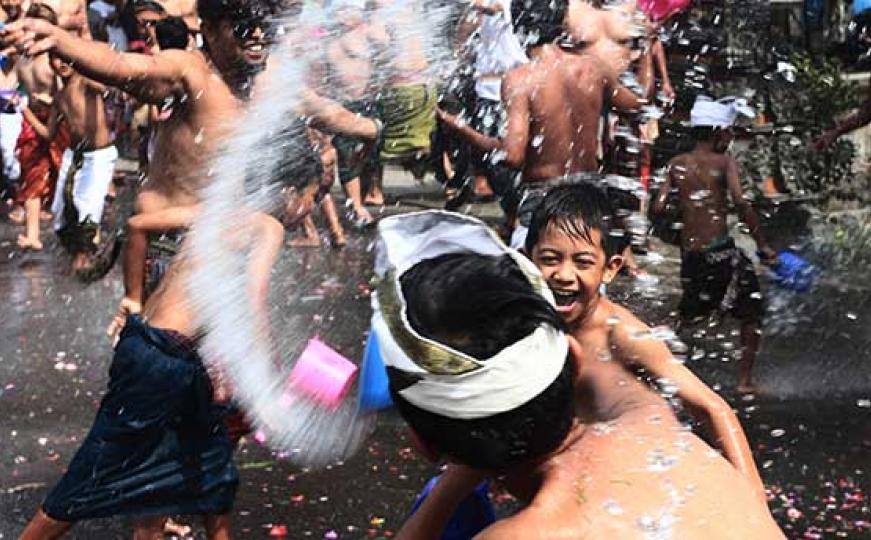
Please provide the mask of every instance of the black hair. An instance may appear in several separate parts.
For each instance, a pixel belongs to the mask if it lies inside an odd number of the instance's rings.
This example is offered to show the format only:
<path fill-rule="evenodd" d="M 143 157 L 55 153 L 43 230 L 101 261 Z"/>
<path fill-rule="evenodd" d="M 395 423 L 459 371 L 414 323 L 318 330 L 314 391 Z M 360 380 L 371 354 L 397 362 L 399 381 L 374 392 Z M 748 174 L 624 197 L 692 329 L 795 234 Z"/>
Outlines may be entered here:
<path fill-rule="evenodd" d="M 56 26 L 58 23 L 57 15 L 54 9 L 49 5 L 42 3 L 32 3 L 26 13 L 26 17 L 43 19 Z"/>
<path fill-rule="evenodd" d="M 691 130 L 694 141 L 699 142 L 711 142 L 714 138 L 714 136 L 717 131 L 717 129 L 711 126 L 694 126 Z"/>
<path fill-rule="evenodd" d="M 171 16 L 161 20 L 155 24 L 155 33 L 160 49 L 164 50 L 171 49 L 185 49 L 189 41 L 189 30 L 184 20 L 180 17 Z"/>
<path fill-rule="evenodd" d="M 606 260 L 621 253 L 628 244 L 628 234 L 618 227 L 618 221 L 613 207 L 605 190 L 595 185 L 587 183 L 576 184 L 556 187 L 549 192 L 532 216 L 525 244 L 525 251 L 530 254 L 544 232 L 550 226 L 556 227 L 567 235 L 593 243 L 591 232 L 599 229 Z"/>
<path fill-rule="evenodd" d="M 536 293 L 514 261 L 508 256 L 497 257 L 465 253 L 444 255 L 418 263 L 401 277 L 401 285 L 406 302 L 408 322 L 420 334 L 485 361 L 545 324 L 564 331 L 564 323 L 555 310 L 543 297 Z M 535 398 L 511 410 L 480 419 L 455 419 L 421 409 L 404 399 L 398 391 L 413 383 L 400 371 L 388 367 L 391 394 L 399 412 L 421 439 L 434 449 L 461 463 L 484 470 L 503 471 L 513 466 L 542 457 L 555 450 L 567 435 L 574 417 L 574 361 L 567 355 L 561 371 L 554 381 Z M 528 362 L 536 362 L 536 357 L 529 357 Z"/>
<path fill-rule="evenodd" d="M 568 0 L 511 0 L 511 10 L 514 29 L 522 45 L 529 47 L 534 47 L 554 42 L 564 34 L 564 20 L 567 14 Z"/>

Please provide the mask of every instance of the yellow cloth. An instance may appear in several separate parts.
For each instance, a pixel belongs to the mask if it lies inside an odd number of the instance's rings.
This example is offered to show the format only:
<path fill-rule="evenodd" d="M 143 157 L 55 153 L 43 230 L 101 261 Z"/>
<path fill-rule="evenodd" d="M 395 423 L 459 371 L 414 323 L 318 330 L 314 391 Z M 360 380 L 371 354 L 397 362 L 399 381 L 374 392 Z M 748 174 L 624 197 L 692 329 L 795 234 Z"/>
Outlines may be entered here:
<path fill-rule="evenodd" d="M 386 160 L 399 161 L 416 158 L 429 153 L 431 132 L 435 129 L 435 109 L 437 102 L 436 89 L 424 84 L 413 85 L 393 86 L 386 89 L 379 100 L 379 110 L 384 125 L 382 133 L 381 159 Z"/>

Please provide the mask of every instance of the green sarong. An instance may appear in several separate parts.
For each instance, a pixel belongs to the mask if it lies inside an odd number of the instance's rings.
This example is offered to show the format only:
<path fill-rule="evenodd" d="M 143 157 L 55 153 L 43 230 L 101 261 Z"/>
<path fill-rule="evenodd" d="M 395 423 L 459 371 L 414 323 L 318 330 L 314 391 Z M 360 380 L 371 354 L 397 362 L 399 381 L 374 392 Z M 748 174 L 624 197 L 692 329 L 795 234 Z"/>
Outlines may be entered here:
<path fill-rule="evenodd" d="M 380 116 L 383 122 L 382 141 L 380 156 L 382 160 L 399 161 L 414 160 L 429 155 L 431 140 L 431 134 L 435 128 L 435 109 L 437 102 L 437 95 L 434 88 L 424 84 L 387 87 L 378 100 Z"/>

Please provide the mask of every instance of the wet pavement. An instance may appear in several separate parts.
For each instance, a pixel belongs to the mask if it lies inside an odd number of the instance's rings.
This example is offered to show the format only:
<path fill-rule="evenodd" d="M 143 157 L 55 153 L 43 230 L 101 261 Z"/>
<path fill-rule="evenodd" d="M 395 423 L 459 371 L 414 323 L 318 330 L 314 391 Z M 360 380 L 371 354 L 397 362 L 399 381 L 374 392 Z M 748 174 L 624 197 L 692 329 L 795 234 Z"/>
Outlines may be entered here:
<path fill-rule="evenodd" d="M 691 346 L 686 363 L 709 383 L 721 389 L 740 414 L 767 486 L 771 489 L 771 507 L 789 538 L 871 538 L 868 468 L 871 449 L 871 364 L 868 326 L 870 293 L 865 279 L 841 280 L 840 269 L 830 269 L 829 277 L 806 297 L 776 293 L 773 334 L 766 336 L 756 371 L 761 393 L 752 400 L 739 399 L 732 391 L 735 375 L 733 324 L 689 329 L 684 334 Z M 0 297 L 5 301 L 0 320 L 0 538 L 15 538 L 65 467 L 89 427 L 106 383 L 111 349 L 104 332 L 122 292 L 119 267 L 98 283 L 86 286 L 62 271 L 59 252 L 51 247 L 42 253 L 18 253 L 13 242 L 18 228 L 0 222 Z M 241 477 L 233 518 L 237 538 L 265 538 L 285 527 L 289 538 L 346 538 L 389 537 L 401 524 L 421 487 L 438 469 L 414 455 L 399 417 L 390 411 L 380 416 L 377 428 L 361 452 L 344 463 L 319 471 L 301 470 L 252 440 L 244 441 L 236 454 Z M 351 244 L 339 252 L 330 248 L 283 251 L 277 301 L 288 307 L 286 323 L 297 329 L 301 343 L 314 334 L 352 359 L 360 358 L 369 316 L 372 231 L 351 233 Z M 652 324 L 669 323 L 679 295 L 677 251 L 657 243 L 660 258 L 649 257 L 644 264 L 661 281 L 651 288 L 625 278 L 610 292 Z M 68 538 L 130 538 L 130 522 L 123 518 L 78 524 Z M 406 194 L 402 204 L 391 205 L 389 212 L 412 210 L 438 203 Z M 494 204 L 473 208 L 490 219 L 498 214 Z M 497 498 L 502 511 L 513 504 L 507 496 Z"/>

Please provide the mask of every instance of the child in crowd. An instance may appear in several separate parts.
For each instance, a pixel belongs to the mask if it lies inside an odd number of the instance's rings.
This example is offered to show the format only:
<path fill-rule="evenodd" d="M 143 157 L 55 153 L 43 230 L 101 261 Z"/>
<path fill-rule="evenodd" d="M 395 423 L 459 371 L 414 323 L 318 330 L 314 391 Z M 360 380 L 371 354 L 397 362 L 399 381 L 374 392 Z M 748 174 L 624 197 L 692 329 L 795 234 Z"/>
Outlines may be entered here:
<path fill-rule="evenodd" d="M 27 114 L 27 118 L 36 133 L 46 141 L 54 141 L 62 119 L 69 130 L 69 146 L 63 153 L 52 205 L 54 220 L 53 227 L 63 245 L 73 257 L 72 270 L 79 274 L 87 272 L 91 265 L 90 258 L 97 246 L 99 228 L 107 195 L 118 156 L 107 124 L 104 108 L 105 86 L 83 76 L 59 56 L 49 52 L 50 65 L 62 83 L 54 97 L 51 111 L 45 124 L 34 114 Z"/>
<path fill-rule="evenodd" d="M 533 216 L 526 242 L 527 253 L 542 273 L 556 300 L 556 308 L 583 349 L 588 360 L 580 370 L 577 382 L 582 391 L 578 393 L 579 413 L 584 421 L 610 421 L 610 412 L 621 403 L 665 405 L 662 399 L 635 376 L 639 373 L 679 399 L 692 415 L 710 430 L 717 445 L 726 457 L 756 489 L 760 497 L 764 498 L 764 489 L 740 423 L 730 406 L 673 356 L 665 343 L 654 335 L 651 329 L 627 309 L 616 304 L 601 294 L 601 286 L 609 284 L 620 270 L 627 233 L 614 227 L 615 218 L 606 194 L 597 187 L 587 184 L 557 187 L 549 193 Z M 664 414 L 673 414 L 664 407 Z"/>
<path fill-rule="evenodd" d="M 669 162 L 667 177 L 661 186 L 653 210 L 659 214 L 665 210 L 672 192 L 676 190 L 681 218 L 681 275 L 683 294 L 679 307 L 681 321 L 695 321 L 716 312 L 731 314 L 741 321 L 738 393 L 753 393 L 752 369 L 760 343 L 760 326 L 764 311 L 764 301 L 752 261 L 735 244 L 729 233 L 727 221 L 729 198 L 754 239 L 763 264 L 777 265 L 777 255 L 767 242 L 761 230 L 759 219 L 742 192 L 738 164 L 727 152 L 732 139 L 731 128 L 739 114 L 752 117 L 752 112 L 743 107 L 741 102 L 730 98 L 716 101 L 701 95 L 692 108 L 690 121 L 696 143 L 694 150 L 676 157 Z"/>

